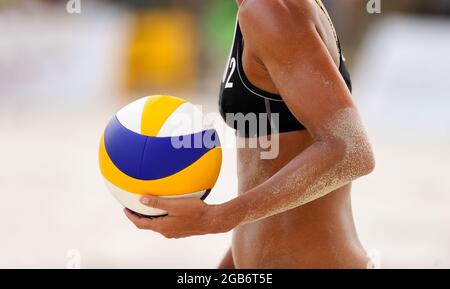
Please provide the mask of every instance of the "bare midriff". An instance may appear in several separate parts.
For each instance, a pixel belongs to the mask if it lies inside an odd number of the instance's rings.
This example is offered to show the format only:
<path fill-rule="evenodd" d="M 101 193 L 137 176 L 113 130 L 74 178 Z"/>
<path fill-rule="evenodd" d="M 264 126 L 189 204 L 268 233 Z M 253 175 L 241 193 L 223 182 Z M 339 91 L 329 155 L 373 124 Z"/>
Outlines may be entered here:
<path fill-rule="evenodd" d="M 349 184 L 319 199 L 291 210 L 257 221 L 234 228 L 232 246 L 233 259 L 237 268 L 366 268 L 369 261 L 357 235 L 353 220 L 350 195 L 351 185 Z M 237 149 L 238 159 L 238 170 L 239 194 L 243 194 L 273 176 L 291 160 L 311 145 L 313 141 L 307 131 L 296 131 L 281 134 L 279 138 L 279 155 L 274 159 L 261 159 L 261 152 L 266 150 L 258 148 L 241 148 Z M 297 189 L 293 185 L 292 190 Z"/>

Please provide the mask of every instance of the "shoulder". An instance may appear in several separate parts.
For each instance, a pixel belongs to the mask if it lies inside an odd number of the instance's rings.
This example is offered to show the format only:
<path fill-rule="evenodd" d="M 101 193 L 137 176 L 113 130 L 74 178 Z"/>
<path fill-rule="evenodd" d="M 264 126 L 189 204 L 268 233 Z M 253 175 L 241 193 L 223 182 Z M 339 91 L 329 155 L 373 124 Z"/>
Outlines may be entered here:
<path fill-rule="evenodd" d="M 298 29 L 307 28 L 306 25 L 310 25 L 315 23 L 317 15 L 316 2 L 315 0 L 246 0 L 240 7 L 238 16 L 239 20 L 246 28 L 267 29 L 270 31 L 278 29 L 281 30 L 288 30 L 294 28 L 294 27 Z"/>
<path fill-rule="evenodd" d="M 317 42 L 317 32 L 316 28 L 317 18 L 317 5 L 315 0 L 246 0 L 240 7 L 238 16 L 241 29 L 243 35 L 247 46 L 256 55 L 261 58 L 263 54 L 279 54 L 283 51 L 287 54 L 289 54 L 305 45 Z"/>
<path fill-rule="evenodd" d="M 273 46 L 280 48 L 280 44 L 297 43 L 302 39 L 314 37 L 316 31 L 317 11 L 317 5 L 315 0 L 247 0 L 241 5 L 238 16 L 240 25 L 246 42 L 253 46 L 269 48 Z"/>

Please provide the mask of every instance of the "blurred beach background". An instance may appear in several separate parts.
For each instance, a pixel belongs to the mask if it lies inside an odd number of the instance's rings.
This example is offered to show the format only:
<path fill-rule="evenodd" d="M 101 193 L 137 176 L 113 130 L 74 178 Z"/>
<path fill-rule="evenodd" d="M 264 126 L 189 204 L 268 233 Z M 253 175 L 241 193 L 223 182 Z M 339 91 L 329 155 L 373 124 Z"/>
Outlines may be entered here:
<path fill-rule="evenodd" d="M 68 13 L 65 1 L 0 1 L 0 83 L 0 268 L 215 268 L 230 245 L 230 234 L 211 235 L 178 240 L 167 240 L 151 232 L 138 231 L 124 216 L 120 206 L 106 189 L 98 168 L 97 155 L 100 136 L 111 116 L 126 103 L 146 95 L 165 94 L 180 96 L 203 106 L 205 112 L 217 112 L 218 90 L 233 35 L 237 8 L 233 0 L 180 0 L 80 1 L 80 13 Z M 366 123 L 377 156 L 377 168 L 373 174 L 355 182 L 353 190 L 353 206 L 356 223 L 363 245 L 373 253 L 383 268 L 450 268 L 450 2 L 446 0 L 381 0 L 381 13 L 368 13 L 365 0 L 324 0 L 335 23 L 354 80 L 354 98 Z M 225 147 L 222 174 L 207 202 L 220 203 L 236 196 L 235 150 Z"/>

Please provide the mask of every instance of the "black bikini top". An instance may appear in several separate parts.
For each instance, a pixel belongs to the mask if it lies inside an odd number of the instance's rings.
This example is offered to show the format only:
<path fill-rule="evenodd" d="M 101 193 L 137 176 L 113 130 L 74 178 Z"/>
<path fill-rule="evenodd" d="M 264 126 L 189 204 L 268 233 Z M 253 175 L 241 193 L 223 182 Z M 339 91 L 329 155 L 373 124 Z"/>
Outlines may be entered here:
<path fill-rule="evenodd" d="M 234 41 L 230 57 L 224 73 L 223 79 L 220 90 L 219 101 L 219 107 L 221 115 L 229 126 L 235 129 L 239 137 L 254 137 L 293 131 L 304 130 L 305 128 L 290 111 L 282 99 L 280 95 L 270 93 L 262 90 L 253 85 L 245 75 L 242 63 L 243 41 L 243 37 L 240 29 L 239 22 L 237 22 Z M 340 63 L 339 70 L 350 91 L 352 90 L 350 75 L 346 67 L 344 58 L 341 50 L 339 41 L 337 40 L 340 53 Z"/>

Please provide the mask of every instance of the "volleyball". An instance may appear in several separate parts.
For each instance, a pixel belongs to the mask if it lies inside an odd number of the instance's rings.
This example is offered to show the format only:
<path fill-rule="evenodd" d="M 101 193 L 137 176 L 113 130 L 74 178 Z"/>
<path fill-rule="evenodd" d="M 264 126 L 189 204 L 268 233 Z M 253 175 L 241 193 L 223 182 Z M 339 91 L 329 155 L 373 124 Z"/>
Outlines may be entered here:
<path fill-rule="evenodd" d="M 201 111 L 191 103 L 177 97 L 161 95 L 143 97 L 122 108 L 109 122 L 101 138 L 99 153 L 99 162 L 100 170 L 107 186 L 117 200 L 125 207 L 137 213 L 147 216 L 160 216 L 167 213 L 163 211 L 145 206 L 139 202 L 142 195 L 152 195 L 167 198 L 198 198 L 205 199 L 215 184 L 219 175 L 222 161 L 222 152 L 218 135 L 212 125 L 203 124 Z"/>

